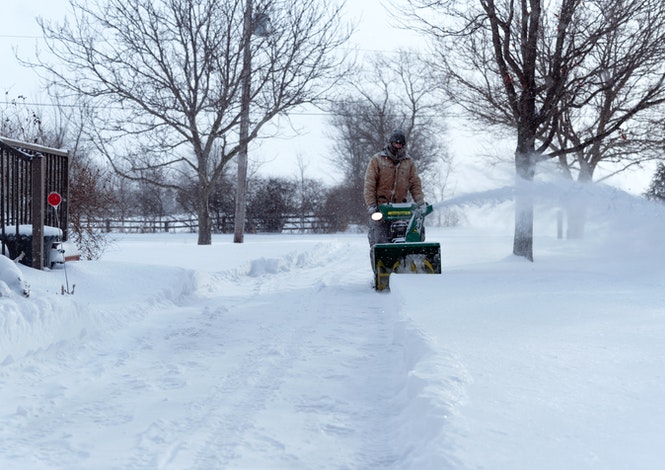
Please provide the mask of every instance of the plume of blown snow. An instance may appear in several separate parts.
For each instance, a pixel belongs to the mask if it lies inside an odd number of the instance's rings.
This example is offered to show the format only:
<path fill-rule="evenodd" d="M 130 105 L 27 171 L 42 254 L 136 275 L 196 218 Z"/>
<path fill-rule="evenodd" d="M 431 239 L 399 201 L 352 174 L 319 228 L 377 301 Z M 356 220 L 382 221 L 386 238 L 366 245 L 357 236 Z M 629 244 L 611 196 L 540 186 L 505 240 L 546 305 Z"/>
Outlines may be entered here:
<path fill-rule="evenodd" d="M 645 256 L 655 261 L 665 255 L 665 246 L 660 242 L 665 231 L 665 204 L 651 201 L 614 187 L 599 183 L 582 184 L 562 179 L 552 179 L 547 181 L 538 181 L 465 194 L 435 204 L 435 209 L 456 207 L 463 210 L 466 222 L 471 226 L 490 227 L 494 230 L 512 230 L 514 226 L 514 201 L 517 196 L 530 198 L 534 204 L 534 237 L 542 235 L 553 236 L 557 231 L 557 224 L 566 223 L 566 215 L 572 208 L 584 212 L 584 242 L 588 249 L 601 256 L 611 256 L 615 259 L 644 261 Z"/>

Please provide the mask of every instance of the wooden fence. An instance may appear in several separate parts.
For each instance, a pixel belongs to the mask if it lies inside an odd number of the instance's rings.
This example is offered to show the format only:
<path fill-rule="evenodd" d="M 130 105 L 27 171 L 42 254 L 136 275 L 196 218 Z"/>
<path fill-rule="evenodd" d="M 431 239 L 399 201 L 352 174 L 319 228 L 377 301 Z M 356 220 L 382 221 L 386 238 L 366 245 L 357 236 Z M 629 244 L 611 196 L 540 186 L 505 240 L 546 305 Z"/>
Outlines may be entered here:
<path fill-rule="evenodd" d="M 125 218 L 90 220 L 85 221 L 84 225 L 109 233 L 147 233 L 170 232 L 198 232 L 198 226 L 197 218 L 185 217 L 179 218 L 175 217 L 143 218 Z M 327 221 L 319 217 L 310 214 L 305 216 L 295 215 L 286 215 L 281 218 L 281 233 L 326 233 Z M 234 228 L 233 216 L 225 216 L 223 217 L 213 217 L 213 233 L 232 233 Z M 244 230 L 249 233 L 255 233 L 263 231 L 259 228 L 249 222 Z"/>

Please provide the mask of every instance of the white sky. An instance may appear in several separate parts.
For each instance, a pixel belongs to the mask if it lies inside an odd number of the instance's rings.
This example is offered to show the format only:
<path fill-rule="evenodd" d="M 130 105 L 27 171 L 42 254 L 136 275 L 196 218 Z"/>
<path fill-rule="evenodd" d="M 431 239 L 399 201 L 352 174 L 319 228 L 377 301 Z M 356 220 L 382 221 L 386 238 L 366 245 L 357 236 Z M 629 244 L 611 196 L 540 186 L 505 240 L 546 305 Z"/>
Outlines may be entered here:
<path fill-rule="evenodd" d="M 0 75 L 0 100 L 4 100 L 4 92 L 9 91 L 9 99 L 22 95 L 27 97 L 29 102 L 41 102 L 48 101 L 40 88 L 39 81 L 34 72 L 20 65 L 16 59 L 16 52 L 23 58 L 34 57 L 35 48 L 40 44 L 41 31 L 36 21 L 36 16 L 61 21 L 69 9 L 69 0 L 25 0 L 21 2 L 11 2 L 11 6 L 3 6 L 3 28 L 0 34 L 0 56 L 3 62 L 3 71 Z M 292 177 L 297 171 L 297 159 L 299 155 L 306 162 L 308 175 L 331 183 L 338 178 L 329 162 L 331 143 L 326 134 L 326 116 L 317 114 L 295 114 L 290 122 L 302 135 L 298 137 L 285 125 L 279 134 L 284 137 L 262 142 L 261 147 L 252 149 L 257 156 L 262 154 L 260 172 Z M 361 51 L 388 51 L 407 46 L 419 40 L 413 33 L 392 27 L 380 0 L 348 0 L 346 4 L 347 20 L 358 25 L 353 41 Z"/>
<path fill-rule="evenodd" d="M 39 86 L 39 81 L 34 72 L 21 66 L 15 58 L 15 50 L 22 57 L 33 58 L 35 49 L 40 43 L 41 31 L 36 22 L 36 16 L 61 21 L 69 9 L 69 0 L 23 0 L 3 5 L 3 26 L 0 32 L 0 55 L 3 64 L 0 76 L 0 100 L 4 101 L 4 93 L 9 90 L 9 98 L 25 95 L 31 103 L 47 101 Z M 298 171 L 297 161 L 299 157 L 306 163 L 306 176 L 322 179 L 326 184 L 339 182 L 340 176 L 331 163 L 334 144 L 328 137 L 330 130 L 326 125 L 327 118 L 323 114 L 293 114 L 292 122 L 302 135 L 295 137 L 285 125 L 280 131 L 281 138 L 274 138 L 250 149 L 250 160 L 253 154 L 261 156 L 260 173 L 283 176 L 295 176 Z M 450 183 L 457 193 L 488 189 L 505 184 L 505 176 L 512 170 L 500 171 L 500 177 L 496 175 L 497 169 L 489 166 L 481 155 L 498 146 L 491 136 L 482 135 L 479 130 L 466 128 L 462 121 L 448 121 L 449 147 L 456 161 Z M 382 4 L 388 0 L 347 0 L 346 5 L 348 20 L 358 24 L 353 40 L 361 51 L 390 51 L 402 47 L 424 47 L 424 41 L 412 32 L 393 27 L 394 19 L 390 18 Z M 621 181 L 612 181 L 624 189 L 636 193 L 643 193 L 651 178 L 653 168 L 649 167 L 621 177 Z M 512 156 L 511 143 L 506 148 L 508 161 Z"/>

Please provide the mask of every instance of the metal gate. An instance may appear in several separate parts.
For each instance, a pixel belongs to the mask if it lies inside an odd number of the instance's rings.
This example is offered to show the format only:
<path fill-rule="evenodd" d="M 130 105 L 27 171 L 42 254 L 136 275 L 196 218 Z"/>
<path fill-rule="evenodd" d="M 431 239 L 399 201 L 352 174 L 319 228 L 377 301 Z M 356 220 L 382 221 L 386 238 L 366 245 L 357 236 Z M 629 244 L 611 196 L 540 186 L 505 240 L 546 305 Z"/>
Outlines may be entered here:
<path fill-rule="evenodd" d="M 27 225 L 31 226 L 32 245 L 32 267 L 41 269 L 44 262 L 44 225 L 60 228 L 63 233 L 63 239 L 67 240 L 68 205 L 68 153 L 60 150 L 0 137 L 0 223 L 2 254 L 8 247 L 8 243 L 18 243 L 21 227 Z M 57 210 L 47 206 L 46 199 L 51 192 L 56 192 L 62 196 L 62 202 Z"/>

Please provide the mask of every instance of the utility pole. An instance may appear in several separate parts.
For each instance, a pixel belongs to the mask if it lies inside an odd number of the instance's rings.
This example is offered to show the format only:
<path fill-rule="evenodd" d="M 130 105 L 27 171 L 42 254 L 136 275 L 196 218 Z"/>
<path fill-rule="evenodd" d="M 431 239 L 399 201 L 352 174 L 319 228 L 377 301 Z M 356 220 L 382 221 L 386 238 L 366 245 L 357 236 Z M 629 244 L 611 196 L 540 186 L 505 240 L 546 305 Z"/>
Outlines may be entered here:
<path fill-rule="evenodd" d="M 236 201 L 234 223 L 234 243 L 243 243 L 244 239 L 244 229 L 246 210 L 246 204 L 248 145 L 250 96 L 251 90 L 251 52 L 252 18 L 253 14 L 252 9 L 252 0 L 246 0 L 243 23 L 243 35 L 242 39 L 243 57 L 243 65 L 241 79 L 241 104 L 239 138 L 239 147 L 237 177 L 237 184 Z"/>

